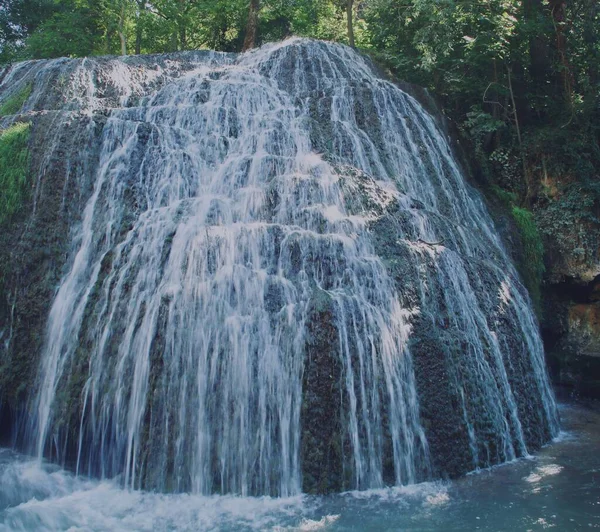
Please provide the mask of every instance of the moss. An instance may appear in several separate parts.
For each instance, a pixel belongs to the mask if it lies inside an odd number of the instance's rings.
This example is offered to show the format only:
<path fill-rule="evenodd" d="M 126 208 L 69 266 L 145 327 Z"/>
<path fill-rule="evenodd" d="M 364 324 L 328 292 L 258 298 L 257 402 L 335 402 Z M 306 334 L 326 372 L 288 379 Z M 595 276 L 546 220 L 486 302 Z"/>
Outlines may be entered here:
<path fill-rule="evenodd" d="M 29 97 L 32 91 L 32 87 L 30 83 L 14 94 L 8 97 L 0 106 L 0 117 L 11 115 L 13 115 L 19 112 L 25 102 Z"/>
<path fill-rule="evenodd" d="M 0 132 L 0 225 L 10 219 L 20 208 L 26 195 L 27 189 L 27 172 L 29 161 L 28 143 L 30 131 L 30 124 L 19 122 Z"/>
<path fill-rule="evenodd" d="M 540 231 L 533 213 L 529 210 L 517 205 L 518 197 L 517 193 L 508 190 L 495 184 L 491 184 L 487 189 L 488 196 L 494 199 L 503 206 L 502 211 L 510 214 L 516 227 L 521 245 L 514 258 L 518 270 L 532 300 L 536 313 L 541 315 L 541 283 L 545 272 L 544 257 L 544 247 Z"/>
<path fill-rule="evenodd" d="M 517 200 L 517 196 L 514 192 L 510 192 L 502 188 L 497 185 L 493 185 L 489 188 L 494 196 L 505 205 L 509 207 L 513 205 Z"/>
<path fill-rule="evenodd" d="M 542 241 L 532 213 L 528 210 L 514 205 L 511 212 L 519 231 L 523 247 L 523 261 L 518 265 L 525 284 L 529 291 L 536 309 L 539 313 L 540 305 L 540 288 L 542 279 L 545 269 L 543 260 L 544 250 Z"/>

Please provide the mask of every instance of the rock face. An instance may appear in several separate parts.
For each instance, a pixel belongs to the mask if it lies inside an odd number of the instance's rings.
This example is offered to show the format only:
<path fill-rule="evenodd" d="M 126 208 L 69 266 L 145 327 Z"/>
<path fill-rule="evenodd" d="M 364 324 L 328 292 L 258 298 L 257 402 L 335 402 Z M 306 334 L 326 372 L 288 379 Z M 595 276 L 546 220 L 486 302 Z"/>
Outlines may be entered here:
<path fill-rule="evenodd" d="M 3 293 L 0 308 L 3 423 L 18 445 L 92 475 L 121 475 L 126 485 L 160 490 L 282 495 L 369 488 L 458 475 L 524 455 L 548 441 L 558 428 L 556 410 L 545 369 L 542 345 L 532 307 L 478 193 L 465 183 L 445 138 L 430 115 L 410 96 L 378 75 L 366 59 L 344 46 L 294 39 L 242 55 L 199 52 L 160 56 L 29 62 L 15 65 L 3 74 L 0 101 L 29 85 L 32 93 L 17 116 L 2 118 L 3 127 L 15 120 L 31 120 L 31 200 L 2 232 Z"/>
<path fill-rule="evenodd" d="M 543 302 L 541 325 L 552 379 L 558 384 L 568 387 L 577 395 L 600 397 L 600 331 L 598 324 L 600 297 L 600 227 L 598 223 L 597 208 L 577 183 L 570 183 L 566 176 L 561 182 L 548 178 L 544 184 L 546 197 L 539 200 L 535 214 L 537 223 L 544 237 L 546 274 L 542 288 Z"/>
<path fill-rule="evenodd" d="M 579 278 L 565 277 L 562 281 L 547 285 L 544 294 L 545 301 L 542 331 L 547 349 L 547 356 L 552 379 L 558 384 L 570 388 L 574 394 L 600 399 L 600 279 L 596 278 L 586 283 Z"/>

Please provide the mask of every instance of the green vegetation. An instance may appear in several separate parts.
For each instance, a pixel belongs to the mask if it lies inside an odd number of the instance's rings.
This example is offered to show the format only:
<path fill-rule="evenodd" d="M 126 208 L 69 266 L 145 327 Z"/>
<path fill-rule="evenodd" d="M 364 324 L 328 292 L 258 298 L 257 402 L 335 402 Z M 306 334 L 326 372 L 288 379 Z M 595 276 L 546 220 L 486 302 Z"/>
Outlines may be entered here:
<path fill-rule="evenodd" d="M 539 313 L 540 307 L 540 300 L 541 294 L 540 289 L 543 275 L 545 270 L 543 256 L 544 258 L 544 249 L 541 237 L 535 222 L 533 214 L 529 210 L 514 206 L 511 212 L 519 231 L 523 248 L 522 253 L 522 259 L 518 265 L 522 276 L 536 308 Z"/>
<path fill-rule="evenodd" d="M 0 117 L 11 115 L 18 113 L 27 99 L 28 99 L 31 93 L 32 89 L 31 85 L 27 85 L 0 104 Z"/>
<path fill-rule="evenodd" d="M 508 191 L 493 183 L 488 190 L 488 194 L 496 198 L 510 214 L 518 230 L 521 248 L 517 254 L 517 267 L 529 292 L 537 312 L 541 313 L 541 286 L 545 270 L 544 259 L 544 247 L 541 232 L 538 227 L 534 214 L 530 210 L 518 206 L 518 199 L 517 194 Z"/>
<path fill-rule="evenodd" d="M 498 186 L 494 184 L 490 188 L 491 193 L 507 207 L 512 208 L 517 201 L 517 197 L 515 193 L 507 191 Z"/>
<path fill-rule="evenodd" d="M 240 51 L 243 45 L 249 16 L 249 0 L 158 0 L 150 2 L 146 0 L 6 0 L 6 8 L 0 10 L 0 64 L 29 58 L 74 57 L 109 54 L 160 53 L 202 48 L 226 51 Z M 284 38 L 291 35 L 300 35 L 332 40 L 346 41 L 346 0 L 254 0 L 253 6 L 258 8 L 258 24 L 255 45 Z M 355 24 L 356 43 L 366 45 L 365 22 L 359 17 Z"/>
<path fill-rule="evenodd" d="M 0 225 L 9 220 L 20 208 L 27 194 L 27 174 L 29 159 L 28 142 L 31 124 L 19 122 L 0 132 Z"/>

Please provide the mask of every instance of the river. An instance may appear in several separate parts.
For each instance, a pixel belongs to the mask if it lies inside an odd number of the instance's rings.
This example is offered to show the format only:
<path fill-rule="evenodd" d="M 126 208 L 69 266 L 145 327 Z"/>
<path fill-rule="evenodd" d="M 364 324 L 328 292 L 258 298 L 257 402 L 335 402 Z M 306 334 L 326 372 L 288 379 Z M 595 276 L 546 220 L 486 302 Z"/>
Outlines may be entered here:
<path fill-rule="evenodd" d="M 563 402 L 560 406 L 563 430 L 557 439 L 534 456 L 471 474 L 456 481 L 426 483 L 403 487 L 347 493 L 327 497 L 299 496 L 290 498 L 217 496 L 204 496 L 188 494 L 162 494 L 121 489 L 116 481 L 101 481 L 82 478 L 50 464 L 43 464 L 7 449 L 0 450 L 0 530 L 89 530 L 93 531 L 200 530 L 230 531 L 253 530 L 408 531 L 529 531 L 541 530 L 572 531 L 600 528 L 600 410 Z"/>

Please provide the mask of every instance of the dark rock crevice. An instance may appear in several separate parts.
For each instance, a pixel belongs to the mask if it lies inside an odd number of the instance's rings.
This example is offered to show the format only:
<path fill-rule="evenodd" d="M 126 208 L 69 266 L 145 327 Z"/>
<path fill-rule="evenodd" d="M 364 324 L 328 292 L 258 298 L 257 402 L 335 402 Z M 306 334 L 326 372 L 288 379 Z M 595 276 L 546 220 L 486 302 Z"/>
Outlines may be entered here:
<path fill-rule="evenodd" d="M 541 326 L 542 334 L 546 348 L 549 371 L 554 382 L 558 385 L 571 390 L 571 394 L 600 399 L 600 275 L 596 277 L 588 283 L 576 278 L 565 277 L 562 282 L 546 285 L 544 292 L 544 314 Z"/>

